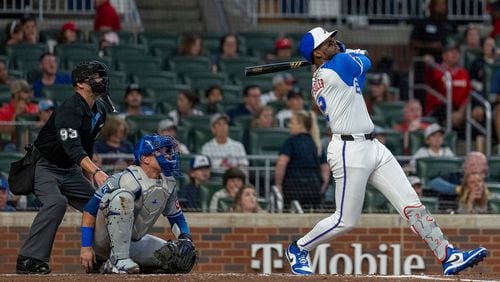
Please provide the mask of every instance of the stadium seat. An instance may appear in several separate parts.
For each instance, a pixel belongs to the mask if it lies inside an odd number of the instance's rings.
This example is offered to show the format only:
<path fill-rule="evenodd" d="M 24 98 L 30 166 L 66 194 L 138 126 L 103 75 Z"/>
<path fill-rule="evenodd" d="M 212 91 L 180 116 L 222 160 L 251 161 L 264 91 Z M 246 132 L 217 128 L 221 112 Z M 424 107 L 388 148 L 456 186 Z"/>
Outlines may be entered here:
<path fill-rule="evenodd" d="M 16 125 L 16 144 L 18 151 L 22 151 L 25 145 L 29 143 L 33 143 L 37 137 L 40 127 L 33 124 L 38 120 L 38 116 L 35 114 L 22 114 L 16 116 L 16 121 L 24 123 L 25 124 L 20 124 Z"/>
<path fill-rule="evenodd" d="M 172 58 L 173 57 L 177 54 L 177 45 L 176 43 L 168 42 L 154 42 L 156 43 L 151 43 L 149 46 L 149 54 L 156 57 L 162 58 L 163 60 Z"/>
<path fill-rule="evenodd" d="M 170 87 L 166 87 L 155 85 L 146 85 L 145 87 L 146 91 L 145 91 L 147 96 L 149 97 L 153 97 L 159 101 L 167 102 L 171 104 L 176 106 L 177 96 L 179 92 L 180 91 L 185 90 L 190 91 L 191 89 L 189 85 L 179 84 L 176 84 L 172 85 L 168 86 Z"/>
<path fill-rule="evenodd" d="M 223 189 L 222 184 L 223 183 L 212 182 L 214 183 L 210 182 L 209 183 L 205 183 L 201 185 L 198 196 L 199 198 L 199 204 L 203 212 L 208 212 L 211 199 L 214 193 L 221 189 Z"/>
<path fill-rule="evenodd" d="M 173 71 L 179 75 L 185 75 L 194 73 L 199 72 L 211 72 L 211 65 L 210 61 L 208 57 L 198 57 L 178 56 L 180 57 L 175 57 L 169 60 L 169 67 L 171 71 Z"/>
<path fill-rule="evenodd" d="M 476 59 L 481 58 L 482 54 L 481 50 L 464 50 L 462 53 L 463 62 L 462 66 L 467 69 L 471 69 L 470 68 L 472 64 Z"/>
<path fill-rule="evenodd" d="M 154 88 L 168 88 L 172 85 L 178 83 L 178 79 L 176 74 L 172 72 L 164 71 L 156 71 L 150 72 L 140 71 L 132 75 L 134 82 L 139 84 L 143 88 L 151 86 Z"/>
<path fill-rule="evenodd" d="M 195 73 L 185 73 L 184 78 L 186 84 L 190 84 L 195 91 L 204 90 L 211 86 L 218 85 L 223 85 L 231 83 L 226 73 L 222 73 L 200 72 Z"/>
<path fill-rule="evenodd" d="M 68 58 L 82 60 L 82 58 L 89 58 L 98 56 L 98 51 L 96 46 L 92 44 L 84 43 L 74 43 L 70 44 L 64 44 L 56 46 L 56 54 L 65 64 Z"/>
<path fill-rule="evenodd" d="M 232 59 L 222 59 L 219 63 L 220 68 L 219 72 L 223 72 L 234 78 L 241 79 L 245 77 L 244 68 L 250 66 L 257 65 L 261 62 L 258 58 L 254 57 L 239 57 Z"/>
<path fill-rule="evenodd" d="M 307 95 L 311 92 L 312 82 L 312 74 L 309 72 L 294 72 L 292 74 L 296 80 L 296 86 L 298 86 L 302 92 L 303 93 Z M 308 99 L 305 96 L 304 99 Z"/>
<path fill-rule="evenodd" d="M 145 46 L 141 45 L 135 45 L 122 44 L 118 45 L 113 45 L 106 48 L 106 55 L 118 60 L 132 58 L 141 58 L 147 55 L 147 50 Z"/>
<path fill-rule="evenodd" d="M 282 110 L 286 108 L 287 105 L 286 102 L 282 101 L 275 100 L 277 101 L 272 101 L 267 103 L 267 106 L 269 106 L 274 109 L 273 110 L 275 114 Z"/>
<path fill-rule="evenodd" d="M 57 105 L 59 105 L 68 98 L 72 96 L 75 92 L 72 85 L 68 84 L 69 85 L 59 85 L 47 86 L 43 87 L 42 91 L 43 95 L 45 98 L 53 100 L 56 104 Z"/>
<path fill-rule="evenodd" d="M 488 158 L 489 174 L 489 178 L 495 181 L 500 182 L 500 157 L 490 157 Z"/>
<path fill-rule="evenodd" d="M 16 45 L 11 45 L 6 47 L 6 54 L 12 59 L 34 59 L 38 60 L 40 56 L 41 55 L 45 52 L 47 51 L 46 46 L 43 44 L 14 44 Z"/>
<path fill-rule="evenodd" d="M 366 189 L 363 206 L 363 212 L 366 213 L 383 213 L 388 211 L 388 201 L 381 192 L 379 192 L 376 188 L 372 188 L 369 184 Z"/>
<path fill-rule="evenodd" d="M 156 133 L 158 128 L 158 123 L 162 120 L 169 117 L 165 115 L 160 115 L 152 115 L 130 116 L 126 117 L 126 120 L 129 126 L 129 131 L 128 138 L 135 144 L 143 135 L 147 134 Z"/>
<path fill-rule="evenodd" d="M 110 84 L 116 84 L 114 85 L 121 84 L 128 84 L 128 78 L 126 73 L 122 71 L 110 70 L 107 75 L 109 79 Z"/>
<path fill-rule="evenodd" d="M 386 142 L 385 144 L 390 151 L 395 155 L 403 155 L 404 148 L 403 147 L 403 133 L 394 130 L 388 129 L 385 132 L 385 138 Z"/>
<path fill-rule="evenodd" d="M 133 57 L 123 58 L 117 59 L 113 58 L 117 70 L 123 71 L 130 75 L 134 73 L 138 73 L 143 71 L 146 72 L 153 72 L 158 71 L 158 72 L 162 70 L 162 66 L 161 59 L 155 57 L 143 56 L 141 57 Z"/>
<path fill-rule="evenodd" d="M 134 33 L 130 31 L 126 31 L 122 30 L 123 31 L 114 32 L 118 34 L 120 44 L 135 44 L 136 42 L 135 38 Z M 98 44 L 100 41 L 104 33 L 108 32 L 110 31 L 90 31 L 89 34 L 89 42 L 94 44 Z"/>
<path fill-rule="evenodd" d="M 420 197 L 420 199 L 423 205 L 432 213 L 438 213 L 439 211 L 439 198 L 437 197 Z"/>
<path fill-rule="evenodd" d="M 238 34 L 239 37 L 243 37 L 245 40 L 247 48 L 251 54 L 258 57 L 262 57 L 266 54 L 274 51 L 275 42 L 279 37 L 279 33 L 269 32 L 242 32 Z"/>
<path fill-rule="evenodd" d="M 290 133 L 288 129 L 279 128 L 275 128 L 263 129 L 256 128 L 250 130 L 250 149 L 248 153 L 254 155 L 277 155 L 286 139 L 290 137 Z"/>
<path fill-rule="evenodd" d="M 410 151 L 409 154 L 412 155 L 420 148 L 426 146 L 423 132 L 419 131 L 413 131 L 409 133 L 409 147 Z M 450 147 L 450 148 L 454 153 L 456 150 L 456 145 L 458 136 L 456 132 L 455 131 L 451 131 L 444 134 L 444 141 L 443 146 Z"/>
<path fill-rule="evenodd" d="M 232 208 L 234 201 L 234 199 L 230 197 L 225 197 L 227 198 L 223 198 L 219 199 L 218 204 L 218 211 L 221 212 L 229 212 L 233 209 Z"/>
<path fill-rule="evenodd" d="M 237 127 L 239 127 L 243 129 L 247 129 L 250 128 L 253 117 L 250 115 L 244 115 L 240 116 L 236 116 L 232 121 L 231 119 L 231 124 Z"/>
<path fill-rule="evenodd" d="M 138 35 L 138 42 L 141 44 L 150 45 L 155 43 L 170 42 L 174 44 L 174 46 L 178 46 L 179 42 L 180 35 L 178 33 L 172 32 L 143 32 L 139 34 Z"/>
<path fill-rule="evenodd" d="M 214 138 L 212 134 L 210 126 L 206 127 L 200 127 L 192 129 L 192 147 L 193 151 L 197 153 L 201 153 L 201 149 L 204 144 Z M 233 126 L 229 126 L 229 130 L 228 134 L 231 139 L 241 142 L 243 138 L 243 129 L 238 127 Z"/>
<path fill-rule="evenodd" d="M 404 111 L 405 102 L 403 101 L 396 101 L 392 102 L 384 102 L 376 104 L 373 106 L 374 114 L 380 116 L 384 117 L 388 125 L 392 125 L 393 124 L 392 120 L 395 118 L 404 116 L 403 115 L 403 109 Z"/>
<path fill-rule="evenodd" d="M 488 201 L 488 205 L 490 213 L 496 214 L 500 214 L 500 199 L 491 199 Z"/>
<path fill-rule="evenodd" d="M 180 119 L 179 124 L 179 125 L 183 126 L 187 126 L 192 128 L 195 129 L 210 129 L 210 116 L 203 115 L 201 116 L 191 116 Z"/>
<path fill-rule="evenodd" d="M 417 176 L 419 176 L 421 180 L 423 185 L 426 186 L 430 180 L 440 175 L 452 172 L 456 172 L 462 170 L 463 158 L 455 157 L 428 157 L 424 158 L 417 159 L 416 170 Z"/>
<path fill-rule="evenodd" d="M 250 77 L 245 78 L 239 82 L 244 88 L 247 86 L 251 85 L 255 85 L 259 87 L 260 88 L 262 93 L 264 93 L 268 92 L 272 90 L 272 81 L 273 75 L 271 74 L 265 74 L 267 75 L 262 75 Z M 238 82 L 236 79 L 235 82 Z"/>
<path fill-rule="evenodd" d="M 183 174 L 187 174 L 189 172 L 190 168 L 190 163 L 192 159 L 194 159 L 195 156 L 193 155 L 185 155 L 181 154 L 180 157 L 181 170 Z"/>
<path fill-rule="evenodd" d="M 10 101 L 11 97 L 10 89 L 9 86 L 5 85 L 1 84 L 3 85 L 0 85 L 0 106 L 4 104 L 2 103 L 7 103 Z"/>
<path fill-rule="evenodd" d="M 0 152 L 0 171 L 5 173 L 8 174 L 10 170 L 10 166 L 12 162 L 16 161 L 24 157 L 24 154 L 16 152 Z"/>

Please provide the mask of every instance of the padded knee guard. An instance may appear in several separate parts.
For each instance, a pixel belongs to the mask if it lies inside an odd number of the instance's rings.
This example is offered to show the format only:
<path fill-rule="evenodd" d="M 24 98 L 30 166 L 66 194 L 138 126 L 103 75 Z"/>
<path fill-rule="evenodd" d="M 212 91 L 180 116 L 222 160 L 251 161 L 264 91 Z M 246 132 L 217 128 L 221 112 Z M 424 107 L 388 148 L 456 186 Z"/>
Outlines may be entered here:
<path fill-rule="evenodd" d="M 130 258 L 130 245 L 132 234 L 132 229 L 134 221 L 134 196 L 131 192 L 120 189 L 118 189 L 104 196 L 101 202 L 101 208 L 106 218 L 107 230 L 108 230 L 111 246 L 110 260 L 114 265 L 118 260 Z"/>
<path fill-rule="evenodd" d="M 445 259 L 446 255 L 446 246 L 448 245 L 448 241 L 445 239 L 443 234 L 432 215 L 428 211 L 423 205 L 418 206 L 408 206 L 404 208 L 404 212 L 408 222 L 410 225 L 412 230 L 424 240 L 434 253 L 437 258 L 441 261 Z"/>

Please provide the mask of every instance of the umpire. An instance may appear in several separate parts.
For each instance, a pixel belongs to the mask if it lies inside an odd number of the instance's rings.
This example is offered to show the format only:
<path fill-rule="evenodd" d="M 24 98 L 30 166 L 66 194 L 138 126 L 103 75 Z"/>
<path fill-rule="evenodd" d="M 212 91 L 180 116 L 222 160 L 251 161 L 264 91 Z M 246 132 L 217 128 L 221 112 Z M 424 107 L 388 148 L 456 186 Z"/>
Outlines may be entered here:
<path fill-rule="evenodd" d="M 34 180 L 34 192 L 43 205 L 35 218 L 30 229 L 29 236 L 20 251 L 17 259 L 16 274 L 47 274 L 51 272 L 49 261 L 54 239 L 58 228 L 64 216 L 68 204 L 81 211 L 86 203 L 91 199 L 95 191 L 93 184 L 102 185 L 108 177 L 92 160 L 94 142 L 104 123 L 110 102 L 106 97 L 108 84 L 107 69 L 106 65 L 96 61 L 91 61 L 78 64 L 72 72 L 72 81 L 76 93 L 61 104 L 51 116 L 49 120 L 39 133 L 34 145 L 42 155 L 36 165 Z"/>

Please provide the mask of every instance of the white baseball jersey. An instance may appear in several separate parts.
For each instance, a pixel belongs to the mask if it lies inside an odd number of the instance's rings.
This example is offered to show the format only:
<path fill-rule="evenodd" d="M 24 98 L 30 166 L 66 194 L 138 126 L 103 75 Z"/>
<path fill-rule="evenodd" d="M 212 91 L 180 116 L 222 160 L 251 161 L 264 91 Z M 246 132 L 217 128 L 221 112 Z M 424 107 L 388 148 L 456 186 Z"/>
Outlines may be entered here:
<path fill-rule="evenodd" d="M 363 98 L 362 91 L 365 79 L 365 72 L 370 68 L 371 64 L 368 58 L 363 55 L 351 53 L 339 53 L 331 60 L 322 65 L 313 75 L 312 84 L 312 94 L 316 102 L 320 109 L 326 117 L 333 134 L 364 134 L 371 133 L 374 128 L 373 122 L 371 120 Z"/>

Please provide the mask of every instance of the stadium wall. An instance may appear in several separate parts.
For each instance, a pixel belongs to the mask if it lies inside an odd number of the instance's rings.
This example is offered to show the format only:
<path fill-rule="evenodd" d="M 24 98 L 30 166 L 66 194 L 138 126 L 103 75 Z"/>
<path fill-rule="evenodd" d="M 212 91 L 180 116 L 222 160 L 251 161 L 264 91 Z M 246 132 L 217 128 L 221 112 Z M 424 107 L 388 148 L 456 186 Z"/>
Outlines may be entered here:
<path fill-rule="evenodd" d="M 277 273 L 289 272 L 289 267 L 282 249 L 290 242 L 306 232 L 328 214 L 214 214 L 186 213 L 199 255 L 199 261 L 193 270 L 197 272 L 224 272 Z M 373 272 L 379 274 L 442 274 L 441 266 L 426 246 L 408 227 L 405 221 L 397 215 L 363 214 L 358 223 L 358 227 L 328 244 L 320 245 L 311 256 L 316 273 L 366 273 Z M 485 262 L 472 270 L 476 273 L 500 273 L 500 228 L 497 215 L 437 215 L 436 218 L 451 242 L 463 249 L 473 248 L 479 245 L 487 247 L 490 251 L 490 255 Z M 53 248 L 51 263 L 54 273 L 84 273 L 79 264 L 80 230 L 81 213 L 68 211 L 59 229 Z M 30 225 L 36 213 L 28 212 L 0 213 L 0 273 L 14 273 L 17 252 L 28 233 Z M 162 217 L 153 228 L 152 233 L 165 239 L 172 238 L 168 222 Z"/>

